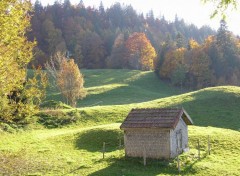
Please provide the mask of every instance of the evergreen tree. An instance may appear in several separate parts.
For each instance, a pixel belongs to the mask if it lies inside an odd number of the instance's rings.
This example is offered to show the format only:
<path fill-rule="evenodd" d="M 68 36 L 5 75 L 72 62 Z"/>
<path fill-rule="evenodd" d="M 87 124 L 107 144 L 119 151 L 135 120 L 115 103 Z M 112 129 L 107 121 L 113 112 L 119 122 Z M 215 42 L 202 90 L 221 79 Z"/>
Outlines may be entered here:
<path fill-rule="evenodd" d="M 104 6 L 101 0 L 99 7 L 99 11 L 102 16 L 105 12 Z"/>
<path fill-rule="evenodd" d="M 185 42 L 184 37 L 179 31 L 176 37 L 176 47 L 178 48 L 185 47 Z"/>

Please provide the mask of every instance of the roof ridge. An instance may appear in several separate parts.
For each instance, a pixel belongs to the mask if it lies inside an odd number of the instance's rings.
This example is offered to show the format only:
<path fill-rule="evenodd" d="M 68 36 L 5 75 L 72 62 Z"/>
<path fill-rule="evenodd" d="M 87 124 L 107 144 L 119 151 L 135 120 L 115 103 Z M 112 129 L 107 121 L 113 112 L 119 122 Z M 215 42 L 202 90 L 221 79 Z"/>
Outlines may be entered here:
<path fill-rule="evenodd" d="M 176 127 L 176 125 L 178 122 L 183 113 L 185 114 L 185 110 L 182 108 L 170 107 L 172 108 L 136 108 L 131 110 L 122 124 L 120 128 L 171 128 L 171 129 Z"/>

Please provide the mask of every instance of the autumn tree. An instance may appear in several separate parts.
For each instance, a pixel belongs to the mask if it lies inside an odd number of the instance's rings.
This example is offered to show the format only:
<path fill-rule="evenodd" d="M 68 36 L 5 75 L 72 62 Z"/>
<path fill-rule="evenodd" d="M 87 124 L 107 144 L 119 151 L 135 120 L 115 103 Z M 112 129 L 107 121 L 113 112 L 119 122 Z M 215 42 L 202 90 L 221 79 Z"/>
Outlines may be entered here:
<path fill-rule="evenodd" d="M 83 86 L 84 82 L 83 76 L 80 72 L 79 68 L 78 68 L 77 64 L 75 64 L 73 59 L 68 60 L 64 59 L 62 62 L 62 64 L 59 71 L 57 75 L 57 84 L 60 90 L 62 95 L 66 98 L 67 101 L 71 106 L 76 107 L 76 103 L 78 99 L 81 99 L 85 97 L 86 96 L 86 92 Z"/>
<path fill-rule="evenodd" d="M 77 100 L 80 99 L 84 98 L 86 96 L 86 92 L 83 85 L 84 85 L 84 81 L 83 76 L 80 71 L 77 64 L 75 64 L 73 59 L 67 59 L 64 55 L 60 53 L 56 53 L 51 59 L 49 62 L 47 62 L 45 66 L 49 74 L 52 78 L 54 83 L 60 91 L 62 95 L 66 100 L 66 103 L 71 105 L 71 106 L 75 107 L 76 105 Z"/>
<path fill-rule="evenodd" d="M 154 68 L 155 61 L 156 57 L 156 53 L 155 50 L 148 39 L 144 33 L 132 33 L 134 34 L 130 35 L 125 44 L 126 50 L 125 62 L 125 66 L 126 66 L 133 69 L 146 70 L 150 70 Z"/>
<path fill-rule="evenodd" d="M 200 46 L 197 41 L 193 40 L 195 39 L 190 39 L 188 42 L 188 50 L 194 49 L 199 47 Z"/>
<path fill-rule="evenodd" d="M 173 49 L 168 51 L 165 56 L 164 61 L 160 69 L 160 76 L 163 78 L 171 79 L 171 77 L 174 72 L 179 66 L 183 66 L 184 64 L 184 56 L 186 52 L 186 49 L 184 48 L 180 48 L 176 49 Z"/>
<path fill-rule="evenodd" d="M 189 58 L 188 66 L 189 74 L 190 86 L 199 88 L 206 87 L 207 87 L 214 84 L 213 81 L 213 73 L 211 69 L 210 70 L 211 62 L 211 61 L 207 53 L 204 52 L 203 48 L 196 48 L 191 51 L 191 58 Z"/>
<path fill-rule="evenodd" d="M 56 52 L 58 53 L 54 53 L 56 54 L 52 56 L 51 57 L 49 61 L 44 64 L 46 65 L 44 65 L 46 69 L 49 76 L 52 80 L 53 86 L 56 86 L 57 79 L 57 75 L 59 71 L 61 68 L 62 63 L 64 59 L 66 59 L 64 54 L 63 54 L 59 52 Z"/>
<path fill-rule="evenodd" d="M 30 1 L 12 0 L 1 0 L 0 3 L 0 73 L 0 121 L 8 123 L 28 123 L 28 119 L 34 114 L 36 113 L 39 105 L 39 102 L 44 95 L 44 90 L 46 86 L 46 77 L 39 72 L 31 79 L 27 79 L 27 64 L 31 61 L 32 57 L 32 50 L 34 46 L 34 43 L 27 40 L 26 33 L 30 25 L 30 17 L 29 13 L 31 10 L 31 5 Z"/>

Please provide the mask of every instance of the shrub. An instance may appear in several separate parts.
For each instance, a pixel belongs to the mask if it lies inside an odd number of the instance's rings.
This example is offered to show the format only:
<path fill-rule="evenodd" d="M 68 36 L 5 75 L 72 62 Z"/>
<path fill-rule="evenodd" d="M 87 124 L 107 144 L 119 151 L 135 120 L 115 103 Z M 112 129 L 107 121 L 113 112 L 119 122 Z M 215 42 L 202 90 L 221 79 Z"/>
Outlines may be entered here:
<path fill-rule="evenodd" d="M 42 112 L 37 115 L 39 115 L 39 119 L 38 122 L 48 128 L 54 128 L 61 127 L 72 124 L 72 123 L 76 123 L 79 118 L 80 118 L 80 114 L 76 111 L 72 111 L 68 113 L 64 112 L 60 110 L 47 110 L 49 111 Z"/>

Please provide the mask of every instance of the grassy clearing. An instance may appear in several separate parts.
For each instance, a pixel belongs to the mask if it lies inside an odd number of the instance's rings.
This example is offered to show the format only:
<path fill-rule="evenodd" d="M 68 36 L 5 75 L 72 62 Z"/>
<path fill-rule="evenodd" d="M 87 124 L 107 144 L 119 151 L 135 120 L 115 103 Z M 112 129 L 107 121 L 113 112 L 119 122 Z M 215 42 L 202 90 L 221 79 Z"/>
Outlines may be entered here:
<path fill-rule="evenodd" d="M 224 86 L 222 87 L 208 88 L 197 91 L 184 94 L 180 95 L 172 96 L 151 101 L 140 103 L 136 103 L 125 105 L 101 106 L 89 107 L 76 109 L 81 114 L 78 125 L 84 125 L 105 124 L 109 123 L 122 122 L 123 120 L 131 109 L 134 108 L 167 107 L 184 107 L 192 118 L 195 125 L 200 126 L 209 126 L 232 129 L 240 131 L 239 115 L 240 93 L 240 88 L 231 86 Z"/>
<path fill-rule="evenodd" d="M 78 101 L 77 107 L 84 107 L 114 105 L 120 105 L 134 103 L 139 103 L 178 94 L 180 93 L 180 91 L 160 81 L 157 77 L 153 72 L 145 72 L 134 70 L 135 71 L 129 70 L 82 70 L 85 80 L 85 86 L 88 92 L 88 96 L 83 100 Z M 58 90 L 54 86 L 48 87 L 47 100 L 52 100 L 61 101 L 63 100 Z"/>
<path fill-rule="evenodd" d="M 121 122 L 125 117 L 131 108 L 140 107 L 184 107 L 193 119 L 195 124 L 201 126 L 212 126 L 237 130 L 240 130 L 240 124 L 235 122 L 239 120 L 240 89 L 239 87 L 229 86 L 206 88 L 199 91 L 191 92 L 179 95 L 180 91 L 160 81 L 153 72 L 147 72 L 124 70 L 82 70 L 85 77 L 86 84 L 85 84 L 89 94 L 86 99 L 78 101 L 78 109 L 77 109 L 79 116 L 77 125 L 86 125 L 103 124 Z M 53 88 L 49 88 L 48 93 L 48 99 L 62 100 L 60 95 L 57 90 Z M 76 111 L 76 109 L 70 109 L 59 105 L 60 108 L 64 108 L 64 111 Z"/>
<path fill-rule="evenodd" d="M 0 173 L 4 175 L 88 175 L 96 176 L 109 175 L 141 176 L 168 175 L 178 175 L 175 159 L 170 161 L 148 160 L 148 165 L 144 168 L 142 159 L 125 158 L 123 149 L 119 149 L 119 138 L 123 139 L 123 133 L 119 130 L 119 126 L 131 108 L 142 107 L 184 107 L 192 118 L 196 126 L 189 127 L 189 136 L 190 152 L 181 156 L 182 172 L 183 175 L 240 175 L 240 162 L 239 158 L 240 154 L 240 125 L 239 121 L 240 87 L 227 86 L 208 88 L 193 92 L 186 93 L 180 95 L 180 91 L 158 80 L 152 72 L 146 72 L 123 70 L 83 70 L 89 95 L 86 99 L 78 102 L 78 108 L 72 108 L 56 101 L 63 99 L 55 88 L 51 87 L 48 90 L 48 100 L 54 99 L 54 102 L 46 102 L 42 117 L 45 112 L 49 115 L 44 117 L 42 124 L 47 127 L 61 127 L 61 128 L 21 131 L 11 134 L 0 131 Z M 211 136 L 212 151 L 210 156 L 206 155 L 207 139 L 208 134 Z M 198 138 L 200 139 L 201 149 L 201 159 L 197 160 L 197 152 L 196 147 Z M 106 159 L 103 160 L 101 151 L 103 142 L 106 142 L 107 151 L 106 155 Z M 54 109 L 48 108 L 49 104 L 54 104 Z M 68 126 L 63 126 L 68 122 Z"/>
<path fill-rule="evenodd" d="M 2 142 L 0 145 L 0 159 L 4 163 L 0 169 L 1 173 L 13 175 L 19 174 L 26 175 L 116 175 L 127 175 L 131 176 L 140 175 L 177 175 L 176 160 L 169 161 L 151 160 L 147 160 L 147 166 L 143 167 L 142 159 L 125 158 L 123 149 L 119 149 L 119 139 L 123 137 L 122 131 L 119 130 L 119 124 L 108 124 L 99 126 L 83 128 L 68 129 L 38 130 L 26 133 L 10 134 L 2 134 L 0 138 Z M 223 175 L 237 175 L 240 173 L 239 166 L 240 162 L 238 158 L 240 154 L 240 137 L 239 132 L 217 128 L 209 127 L 200 127 L 192 126 L 189 130 L 191 152 L 181 156 L 182 172 L 185 175 Z M 211 136 L 212 151 L 210 156 L 206 155 L 207 135 Z M 201 142 L 201 159 L 197 160 L 196 142 L 199 138 Z M 106 142 L 106 158 L 102 160 L 102 155 L 101 151 L 103 142 Z"/>

